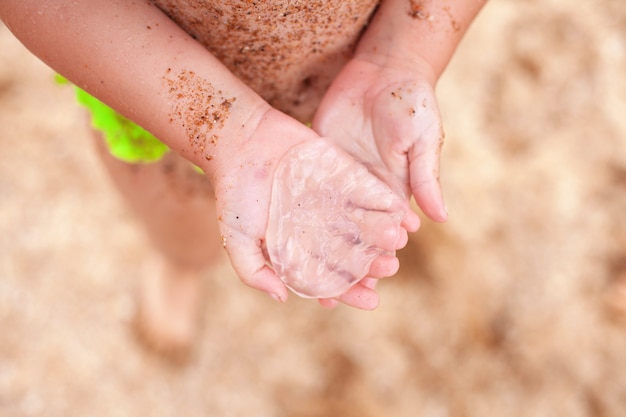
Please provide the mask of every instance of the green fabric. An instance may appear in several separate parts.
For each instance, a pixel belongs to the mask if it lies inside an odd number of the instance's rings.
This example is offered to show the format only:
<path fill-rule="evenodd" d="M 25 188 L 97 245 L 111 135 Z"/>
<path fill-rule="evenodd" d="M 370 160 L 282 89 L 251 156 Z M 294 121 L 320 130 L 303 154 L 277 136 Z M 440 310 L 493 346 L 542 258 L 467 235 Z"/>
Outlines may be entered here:
<path fill-rule="evenodd" d="M 75 87 L 78 102 L 90 110 L 92 117 L 92 124 L 94 128 L 102 132 L 111 154 L 118 159 L 131 163 L 147 163 L 159 161 L 170 149 L 150 133 L 138 125 L 119 114 L 114 110 L 80 88 Z M 57 77 L 57 82 L 61 84 L 67 82 L 61 77 Z"/>

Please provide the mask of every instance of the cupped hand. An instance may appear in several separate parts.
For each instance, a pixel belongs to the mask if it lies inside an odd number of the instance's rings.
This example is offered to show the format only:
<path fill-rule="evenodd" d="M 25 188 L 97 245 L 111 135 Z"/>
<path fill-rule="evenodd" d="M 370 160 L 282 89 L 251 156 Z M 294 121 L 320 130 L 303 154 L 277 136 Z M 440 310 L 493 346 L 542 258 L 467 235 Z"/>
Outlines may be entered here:
<path fill-rule="evenodd" d="M 358 308 L 371 309 L 377 305 L 377 296 L 369 279 L 393 275 L 399 267 L 395 252 L 407 243 L 406 231 L 400 224 L 409 209 L 405 201 L 399 198 L 383 183 L 328 140 L 324 140 L 312 130 L 276 110 L 269 109 L 250 138 L 238 146 L 231 158 L 222 158 L 214 171 L 213 177 L 219 225 L 222 241 L 236 272 L 245 284 L 269 294 L 278 301 L 286 301 L 288 294 L 285 282 L 298 293 L 301 288 L 291 279 L 302 270 L 311 271 L 302 262 L 317 262 L 319 276 L 331 279 L 350 278 L 352 287 L 341 294 L 331 294 L 345 303 Z M 282 219 L 274 217 L 270 219 L 272 205 L 278 196 L 284 202 L 279 217 L 298 212 L 300 217 L 291 219 L 292 225 L 277 233 L 274 222 Z M 301 240 L 294 238 L 294 224 L 309 233 L 317 232 L 317 237 Z M 299 192 L 304 199 L 285 201 L 294 196 L 294 188 L 289 186 L 299 181 L 302 187 Z M 300 154 L 312 147 L 316 153 L 322 148 L 323 152 L 300 161 Z M 319 204 L 317 197 L 335 199 L 340 204 Z M 318 298 L 326 295 L 317 295 L 315 282 L 310 292 L 302 295 Z M 304 183 L 291 169 L 306 171 Z M 311 204 L 304 209 L 288 205 L 302 203 L 306 200 Z M 365 257 L 368 267 L 364 270 L 361 262 Z M 348 254 L 347 258 L 338 258 L 336 254 Z M 314 163 L 313 169 L 302 165 Z M 283 246 L 277 249 L 277 238 Z M 280 168 L 289 163 L 290 169 Z M 308 223 L 302 226 L 302 218 Z"/>
<path fill-rule="evenodd" d="M 301 143 L 289 150 L 279 162 L 275 175 L 266 237 L 269 257 L 275 269 L 287 286 L 300 296 L 314 298 L 325 298 L 338 297 L 370 273 L 372 262 L 376 259 L 395 259 L 395 251 L 405 245 L 408 239 L 406 230 L 399 226 L 409 208 L 405 201 L 399 197 L 383 182 L 331 141 L 321 138 Z"/>
<path fill-rule="evenodd" d="M 434 92 L 434 81 L 427 63 L 408 65 L 402 62 L 377 63 L 364 57 L 355 57 L 344 68 L 328 90 L 314 118 L 313 127 L 316 132 L 330 138 L 384 181 L 397 193 L 407 199 L 413 196 L 417 204 L 428 217 L 436 221 L 446 221 L 447 215 L 439 181 L 439 159 L 444 137 L 441 118 Z M 414 213 L 405 218 L 403 225 L 408 231 L 415 231 L 419 226 L 419 218 Z"/>

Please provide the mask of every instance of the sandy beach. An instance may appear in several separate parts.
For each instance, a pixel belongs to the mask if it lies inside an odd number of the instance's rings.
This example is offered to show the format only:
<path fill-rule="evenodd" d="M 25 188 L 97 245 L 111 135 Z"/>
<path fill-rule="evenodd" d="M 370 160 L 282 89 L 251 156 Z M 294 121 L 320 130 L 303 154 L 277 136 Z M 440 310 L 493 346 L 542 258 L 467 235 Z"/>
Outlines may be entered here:
<path fill-rule="evenodd" d="M 191 360 L 181 366 L 173 364 L 146 349 L 133 332 L 135 294 L 142 258 L 148 253 L 146 236 L 102 169 L 83 111 L 75 103 L 71 88 L 54 84 L 54 72 L 33 56 L 0 24 L 0 416 L 92 416 L 417 417 L 500 417 L 517 416 L 620 417 L 626 409 L 626 135 L 626 3 L 622 0 L 579 2 L 572 0 L 495 0 L 488 4 L 469 32 L 437 88 L 446 131 L 441 174 L 451 219 L 445 225 L 425 221 L 401 254 L 401 272 L 380 284 L 381 307 L 369 313 L 342 306 L 330 311 L 293 295 L 282 305 L 240 283 L 225 258 L 206 278 L 202 331 Z"/>

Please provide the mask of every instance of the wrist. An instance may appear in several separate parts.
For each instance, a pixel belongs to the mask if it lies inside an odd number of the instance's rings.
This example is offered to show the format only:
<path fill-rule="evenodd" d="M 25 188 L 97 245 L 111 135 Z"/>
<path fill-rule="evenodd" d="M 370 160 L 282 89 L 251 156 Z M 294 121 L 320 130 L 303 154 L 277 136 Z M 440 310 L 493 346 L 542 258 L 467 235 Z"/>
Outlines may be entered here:
<path fill-rule="evenodd" d="M 159 102 L 164 105 L 157 113 L 164 114 L 161 118 L 153 118 L 158 125 L 160 132 L 164 133 L 163 139 L 175 151 L 202 169 L 210 179 L 225 161 L 236 159 L 238 151 L 253 135 L 264 114 L 272 107 L 248 87 L 238 82 L 232 82 L 225 75 L 226 81 L 215 77 L 209 79 L 209 74 L 188 69 L 200 66 L 194 63 L 188 64 L 183 67 L 169 67 L 161 79 L 162 91 Z"/>
<path fill-rule="evenodd" d="M 417 54 L 410 56 L 396 54 L 392 51 L 388 51 L 384 53 L 367 49 L 358 50 L 352 60 L 363 62 L 377 67 L 382 71 L 387 71 L 404 74 L 406 78 L 418 79 L 426 82 L 434 87 L 438 81 L 439 75 L 429 60 Z"/>
<path fill-rule="evenodd" d="M 213 152 L 212 158 L 207 158 L 199 164 L 212 181 L 223 182 L 228 178 L 232 178 L 237 172 L 248 171 L 256 172 L 257 179 L 272 178 L 274 169 L 280 158 L 288 149 L 304 141 L 319 137 L 315 132 L 298 121 L 275 109 L 265 102 L 262 102 L 249 111 L 247 117 L 237 120 L 238 126 L 232 126 L 228 134 L 233 136 L 224 139 L 223 143 L 211 144 Z"/>
<path fill-rule="evenodd" d="M 231 102 L 229 109 L 230 115 L 219 127 L 206 131 L 203 136 L 203 142 L 199 147 L 199 152 L 193 155 L 194 163 L 201 167 L 209 178 L 213 179 L 223 171 L 227 170 L 240 159 L 243 151 L 253 139 L 255 133 L 266 114 L 271 109 L 270 105 L 261 100 L 257 103 L 245 105 L 244 103 Z M 190 141 L 194 140 L 190 134 Z"/>

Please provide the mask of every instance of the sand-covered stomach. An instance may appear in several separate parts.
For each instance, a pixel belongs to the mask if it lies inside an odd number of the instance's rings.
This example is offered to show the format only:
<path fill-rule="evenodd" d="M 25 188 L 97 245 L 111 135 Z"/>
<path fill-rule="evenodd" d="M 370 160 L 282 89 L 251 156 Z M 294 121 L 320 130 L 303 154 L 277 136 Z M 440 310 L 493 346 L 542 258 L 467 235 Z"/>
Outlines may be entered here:
<path fill-rule="evenodd" d="M 379 0 L 319 0 L 297 1 L 187 0 L 151 0 L 184 30 L 205 47 L 240 79 L 259 94 L 274 107 L 305 123 L 310 121 L 324 93 L 341 68 L 348 62 L 360 35 L 376 8 Z"/>

